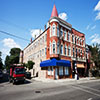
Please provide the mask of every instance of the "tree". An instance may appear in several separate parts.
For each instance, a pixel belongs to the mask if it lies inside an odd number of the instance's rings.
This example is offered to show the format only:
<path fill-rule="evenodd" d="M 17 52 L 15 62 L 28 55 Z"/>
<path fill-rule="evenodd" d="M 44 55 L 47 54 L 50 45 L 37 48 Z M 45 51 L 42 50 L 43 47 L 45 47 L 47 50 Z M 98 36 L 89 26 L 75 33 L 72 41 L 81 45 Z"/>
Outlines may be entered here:
<path fill-rule="evenodd" d="M 97 45 L 89 46 L 89 49 L 91 53 L 91 59 L 95 66 L 93 66 L 93 68 L 91 70 L 93 76 L 100 76 L 99 72 L 100 70 L 100 45 L 99 44 L 95 44 Z"/>
<path fill-rule="evenodd" d="M 10 51 L 10 56 L 7 55 L 5 61 L 6 68 L 10 69 L 8 68 L 10 68 L 10 64 L 18 64 L 19 62 L 19 58 L 21 49 L 19 48 L 12 48 Z"/>
<path fill-rule="evenodd" d="M 28 61 L 28 63 L 26 65 L 28 69 L 28 70 L 32 69 L 34 64 L 36 64 L 32 61 Z"/>
<path fill-rule="evenodd" d="M 2 54 L 0 50 L 0 69 L 4 68 L 3 67 L 3 65 L 1 55 Z"/>

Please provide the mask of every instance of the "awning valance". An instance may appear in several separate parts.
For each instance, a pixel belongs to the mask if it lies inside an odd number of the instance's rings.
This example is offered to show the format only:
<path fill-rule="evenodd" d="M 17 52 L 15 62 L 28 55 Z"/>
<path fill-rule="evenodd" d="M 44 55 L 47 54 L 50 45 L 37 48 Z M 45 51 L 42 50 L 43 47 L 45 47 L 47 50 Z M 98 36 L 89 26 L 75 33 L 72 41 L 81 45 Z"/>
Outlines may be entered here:
<path fill-rule="evenodd" d="M 43 62 L 40 63 L 40 67 L 44 67 L 53 66 L 60 66 L 71 67 L 71 62 L 67 60 L 58 60 L 54 58 L 50 60 L 41 61 Z"/>

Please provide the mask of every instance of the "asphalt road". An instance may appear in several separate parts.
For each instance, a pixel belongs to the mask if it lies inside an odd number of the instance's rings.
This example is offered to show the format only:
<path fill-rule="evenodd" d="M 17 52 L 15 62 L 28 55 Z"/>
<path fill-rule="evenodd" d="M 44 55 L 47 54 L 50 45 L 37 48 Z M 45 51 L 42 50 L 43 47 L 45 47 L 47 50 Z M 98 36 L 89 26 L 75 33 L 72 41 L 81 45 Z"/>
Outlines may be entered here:
<path fill-rule="evenodd" d="M 84 83 L 67 84 L 66 82 L 62 83 L 46 83 L 34 81 L 28 80 L 26 80 L 25 84 L 21 84 L 13 85 L 8 82 L 9 81 L 4 81 L 1 83 L 0 84 L 0 100 L 100 100 L 100 80 L 86 82 Z"/>

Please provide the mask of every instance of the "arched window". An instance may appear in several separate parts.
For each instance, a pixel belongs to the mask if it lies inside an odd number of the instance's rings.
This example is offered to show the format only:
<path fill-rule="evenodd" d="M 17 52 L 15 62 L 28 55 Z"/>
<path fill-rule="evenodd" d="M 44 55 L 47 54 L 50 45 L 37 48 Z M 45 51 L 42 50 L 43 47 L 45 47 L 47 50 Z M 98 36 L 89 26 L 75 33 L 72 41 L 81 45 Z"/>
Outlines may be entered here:
<path fill-rule="evenodd" d="M 59 38 L 59 25 L 57 25 L 57 35 Z"/>
<path fill-rule="evenodd" d="M 67 55 L 67 46 L 65 44 L 64 52 L 65 50 L 65 55 Z"/>
<path fill-rule="evenodd" d="M 69 45 L 68 47 L 68 54 L 70 57 L 71 53 L 71 49 Z"/>
<path fill-rule="evenodd" d="M 61 43 L 61 52 L 59 53 L 63 54 L 63 45 Z"/>
<path fill-rule="evenodd" d="M 53 49 L 53 54 L 55 54 L 56 50 L 56 44 L 54 40 L 52 45 Z"/>
<path fill-rule="evenodd" d="M 57 54 L 59 54 L 59 41 L 57 44 Z"/>
<path fill-rule="evenodd" d="M 52 29 L 52 35 L 55 36 L 55 27 L 56 29 L 55 24 L 53 24 Z"/>

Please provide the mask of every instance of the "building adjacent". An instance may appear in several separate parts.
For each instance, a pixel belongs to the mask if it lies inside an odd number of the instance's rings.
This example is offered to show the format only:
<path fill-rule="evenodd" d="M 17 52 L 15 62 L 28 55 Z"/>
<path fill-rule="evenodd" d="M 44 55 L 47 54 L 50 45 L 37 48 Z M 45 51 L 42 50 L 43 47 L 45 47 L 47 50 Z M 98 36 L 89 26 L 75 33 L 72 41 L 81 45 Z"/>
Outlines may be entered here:
<path fill-rule="evenodd" d="M 20 62 L 28 63 L 26 62 L 30 60 L 36 63 L 31 71 L 33 76 L 36 76 L 40 78 L 48 78 L 55 79 L 68 78 L 73 78 L 76 72 L 80 77 L 84 77 L 85 74 L 87 70 L 86 56 L 85 39 L 85 34 L 84 34 L 73 28 L 71 24 L 70 24 L 58 17 L 58 13 L 55 4 L 54 6 L 49 20 L 47 23 L 47 27 L 45 27 L 45 30 L 36 38 L 25 48 L 24 49 L 22 53 L 21 51 Z"/>

